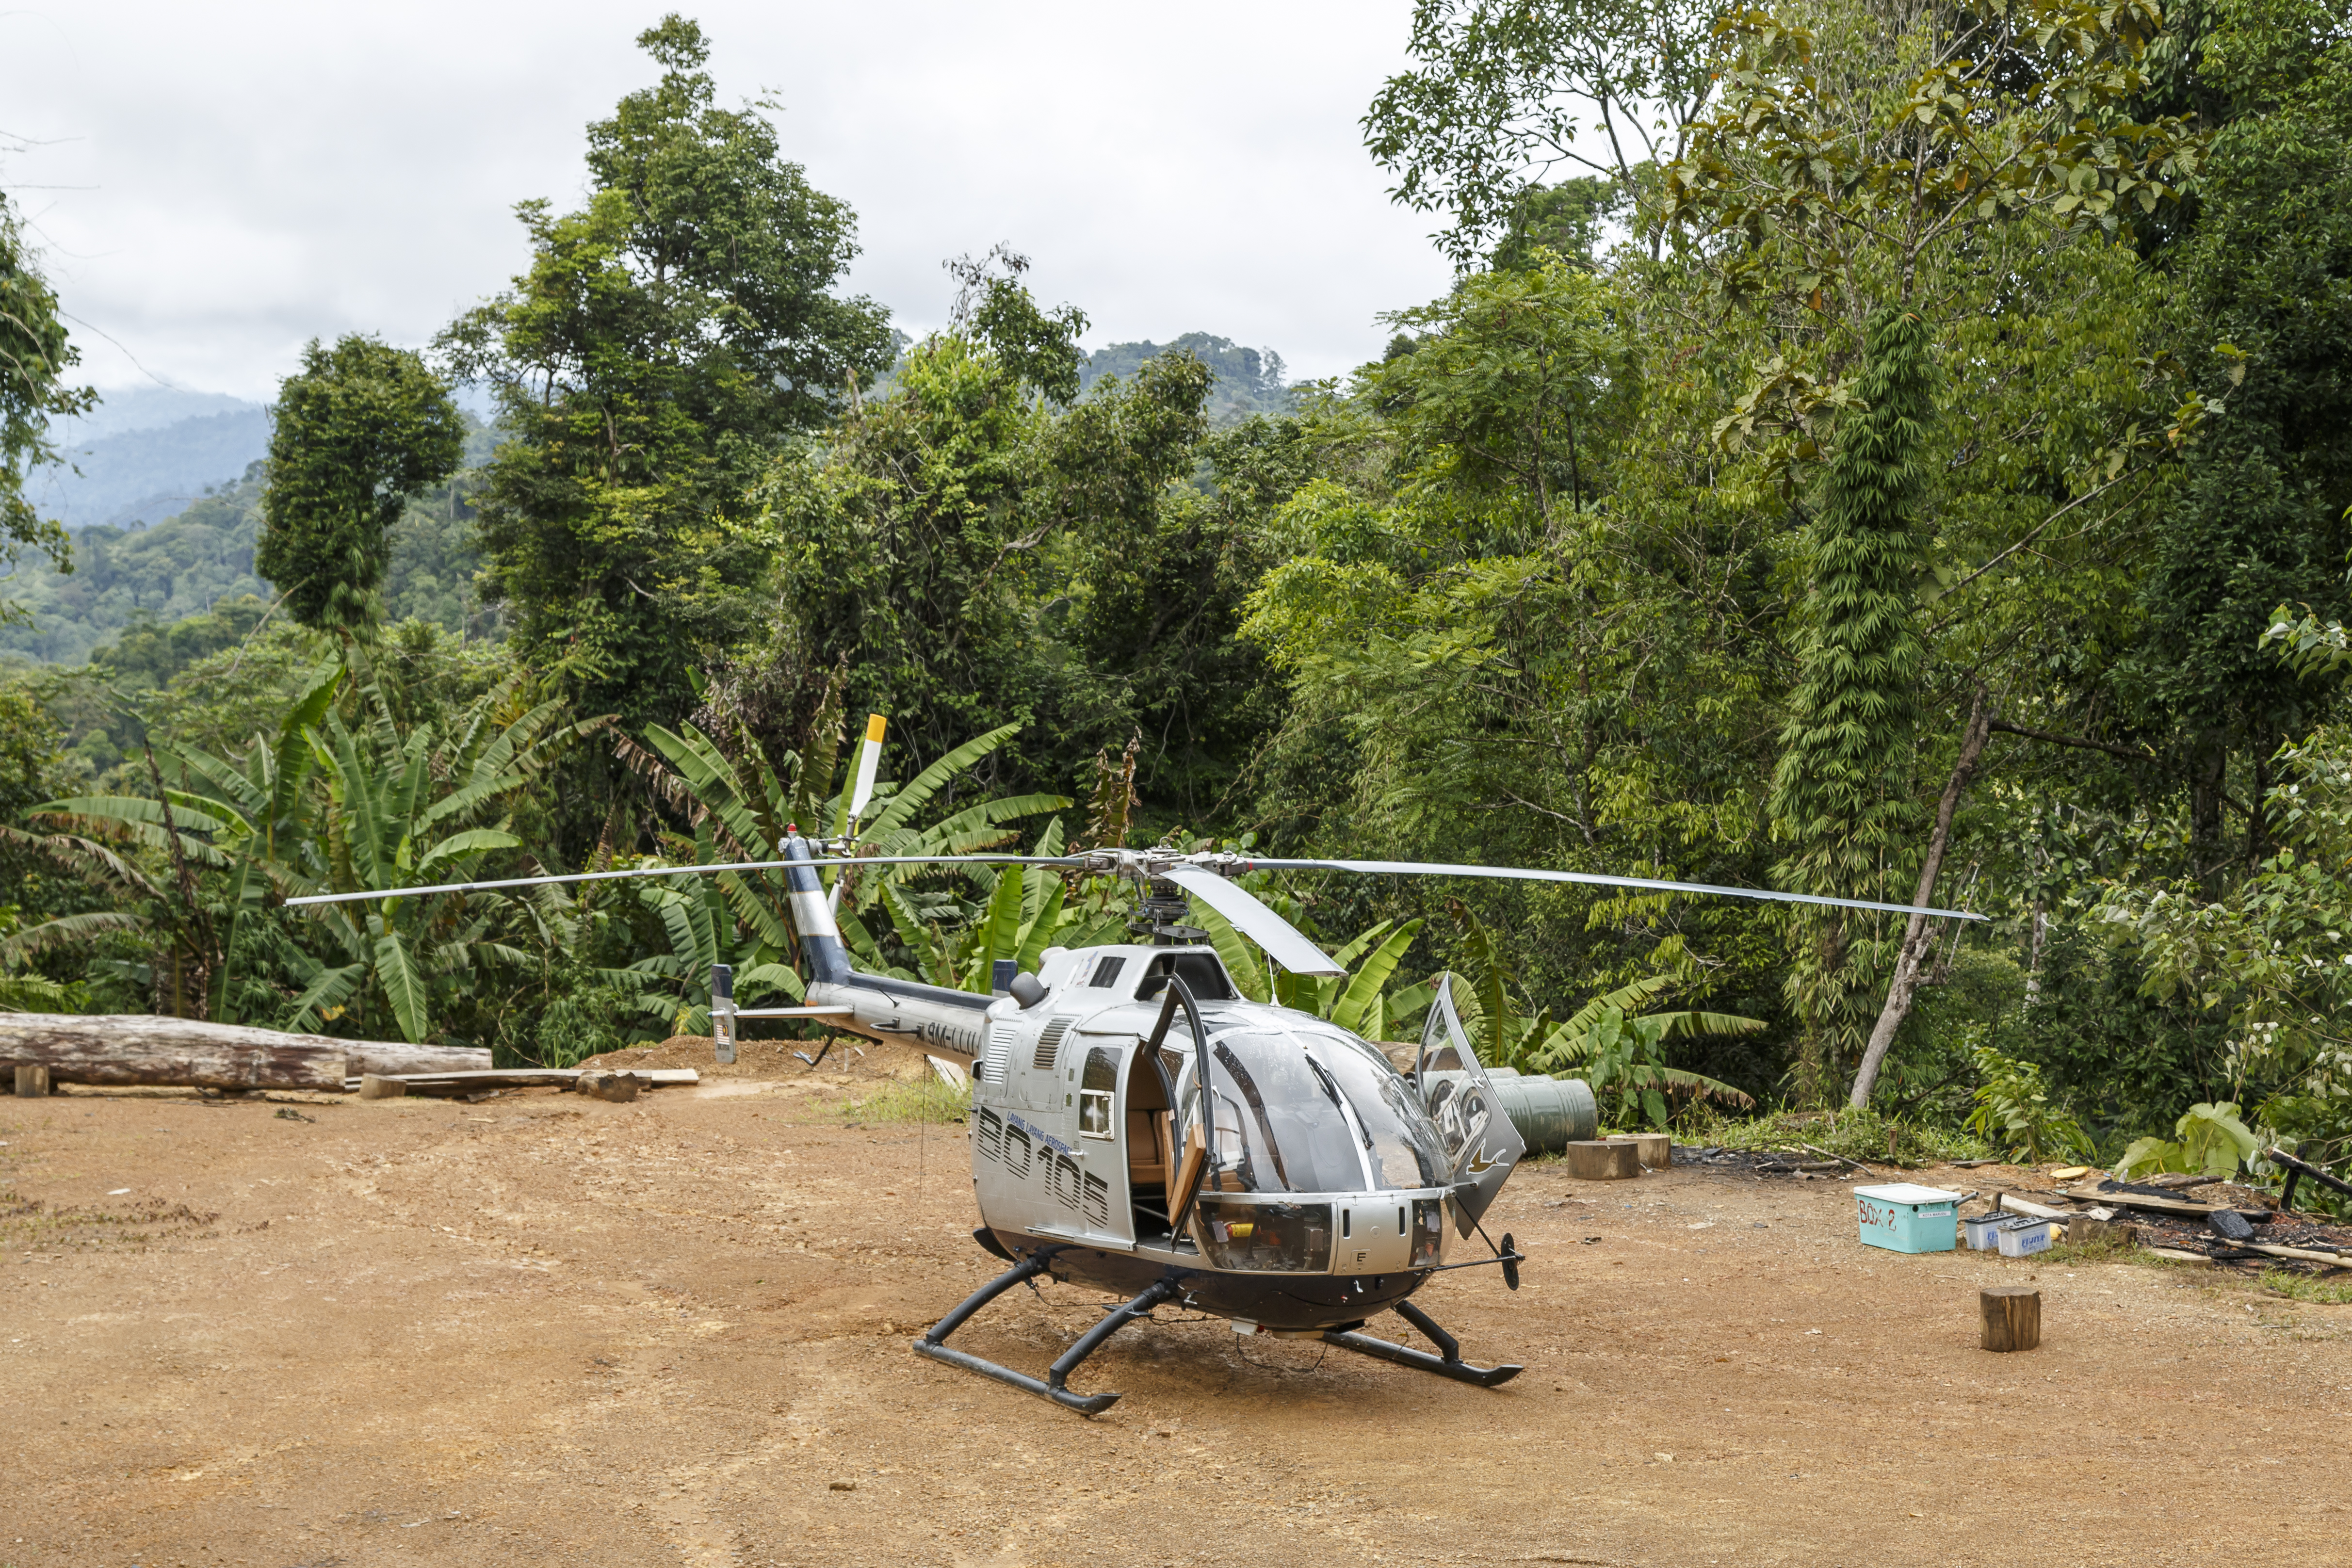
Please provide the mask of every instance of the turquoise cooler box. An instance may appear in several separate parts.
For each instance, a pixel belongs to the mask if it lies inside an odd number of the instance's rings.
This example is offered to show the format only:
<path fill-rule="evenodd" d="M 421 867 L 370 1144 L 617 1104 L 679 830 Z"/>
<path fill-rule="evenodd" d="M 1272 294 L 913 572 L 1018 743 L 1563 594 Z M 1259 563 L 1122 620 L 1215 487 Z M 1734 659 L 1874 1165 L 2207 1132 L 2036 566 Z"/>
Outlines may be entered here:
<path fill-rule="evenodd" d="M 1858 1207 L 1860 1239 L 1865 1244 L 1902 1252 L 1919 1253 L 1955 1249 L 1957 1243 L 1957 1209 L 1961 1194 L 1912 1184 L 1854 1187 Z"/>

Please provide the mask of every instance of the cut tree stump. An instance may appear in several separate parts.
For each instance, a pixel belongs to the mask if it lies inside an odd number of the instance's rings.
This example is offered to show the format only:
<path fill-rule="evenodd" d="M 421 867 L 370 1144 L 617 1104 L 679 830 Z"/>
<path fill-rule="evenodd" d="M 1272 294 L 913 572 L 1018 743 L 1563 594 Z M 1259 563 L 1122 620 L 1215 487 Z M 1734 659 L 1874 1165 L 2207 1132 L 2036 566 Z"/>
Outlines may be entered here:
<path fill-rule="evenodd" d="M 1564 1152 L 1570 1176 L 1574 1179 L 1595 1180 L 1626 1179 L 1640 1176 L 1642 1166 L 1639 1147 L 1634 1142 L 1582 1141 L 1567 1143 Z"/>
<path fill-rule="evenodd" d="M 39 1097 L 47 1095 L 50 1088 L 48 1068 L 37 1064 L 26 1065 L 19 1064 L 15 1069 L 14 1093 L 22 1097 Z"/>
<path fill-rule="evenodd" d="M 296 1089 L 341 1091 L 346 1070 L 347 1042 L 319 1037 L 183 1019 L 141 1015 L 78 1015 L 0 1014 L 0 1065 L 46 1067 L 51 1084 L 72 1082 L 109 1085 L 171 1085 L 229 1090 Z"/>
<path fill-rule="evenodd" d="M 2115 1243 L 2126 1247 L 2135 1247 L 2138 1244 L 2141 1228 L 2136 1224 L 2106 1215 L 2089 1214 L 2071 1217 L 2067 1222 L 2067 1239 L 2072 1244 Z"/>
<path fill-rule="evenodd" d="M 1982 1322 L 1982 1349 L 1998 1353 L 2030 1351 L 2038 1348 L 2041 1335 L 2041 1298 L 2039 1291 L 2025 1287 L 1998 1287 L 1980 1290 L 1979 1296 Z"/>
<path fill-rule="evenodd" d="M 404 1097 L 407 1094 L 407 1084 L 395 1078 L 371 1072 L 362 1075 L 358 1092 L 358 1098 L 363 1101 L 371 1101 Z"/>

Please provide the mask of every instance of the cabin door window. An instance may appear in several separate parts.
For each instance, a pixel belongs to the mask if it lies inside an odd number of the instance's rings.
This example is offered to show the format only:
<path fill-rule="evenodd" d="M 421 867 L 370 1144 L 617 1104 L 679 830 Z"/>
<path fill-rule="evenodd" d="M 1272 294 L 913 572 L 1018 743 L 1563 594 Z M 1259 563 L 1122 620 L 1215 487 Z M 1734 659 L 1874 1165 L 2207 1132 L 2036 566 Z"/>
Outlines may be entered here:
<path fill-rule="evenodd" d="M 1115 1099 L 1122 1051 L 1118 1048 L 1096 1046 L 1089 1049 L 1083 1070 L 1078 1093 L 1078 1131 L 1083 1137 L 1108 1140 L 1116 1136 L 1117 1123 Z"/>

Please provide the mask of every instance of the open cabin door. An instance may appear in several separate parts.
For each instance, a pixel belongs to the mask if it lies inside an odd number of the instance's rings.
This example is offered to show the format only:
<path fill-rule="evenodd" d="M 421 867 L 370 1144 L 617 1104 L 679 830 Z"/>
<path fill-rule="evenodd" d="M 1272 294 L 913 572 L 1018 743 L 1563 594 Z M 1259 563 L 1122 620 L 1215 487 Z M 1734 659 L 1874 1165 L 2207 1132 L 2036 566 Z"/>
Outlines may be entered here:
<path fill-rule="evenodd" d="M 1504 1110 L 1489 1077 L 1478 1059 L 1451 999 L 1451 974 L 1442 977 L 1425 1024 L 1423 1038 L 1416 1061 L 1415 1085 L 1439 1131 L 1444 1151 L 1451 1166 L 1460 1233 L 1466 1238 L 1489 1207 L 1525 1149 L 1524 1140 Z M 1449 1056 L 1458 1062 L 1458 1073 L 1446 1063 Z"/>

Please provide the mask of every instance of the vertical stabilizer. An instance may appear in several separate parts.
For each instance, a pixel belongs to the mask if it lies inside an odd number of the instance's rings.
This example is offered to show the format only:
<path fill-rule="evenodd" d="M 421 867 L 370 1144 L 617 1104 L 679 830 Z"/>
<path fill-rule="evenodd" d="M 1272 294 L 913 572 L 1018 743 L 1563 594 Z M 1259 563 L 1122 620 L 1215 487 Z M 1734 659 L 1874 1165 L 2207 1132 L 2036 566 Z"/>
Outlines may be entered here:
<path fill-rule="evenodd" d="M 814 866 L 808 863 L 791 863 L 785 870 L 791 911 L 800 940 L 808 982 L 849 983 L 853 974 L 839 930 Z M 790 862 L 807 862 L 814 859 L 806 841 L 793 832 L 785 839 L 785 859 Z"/>

